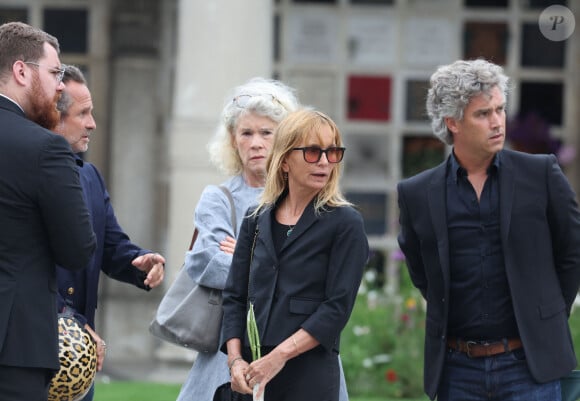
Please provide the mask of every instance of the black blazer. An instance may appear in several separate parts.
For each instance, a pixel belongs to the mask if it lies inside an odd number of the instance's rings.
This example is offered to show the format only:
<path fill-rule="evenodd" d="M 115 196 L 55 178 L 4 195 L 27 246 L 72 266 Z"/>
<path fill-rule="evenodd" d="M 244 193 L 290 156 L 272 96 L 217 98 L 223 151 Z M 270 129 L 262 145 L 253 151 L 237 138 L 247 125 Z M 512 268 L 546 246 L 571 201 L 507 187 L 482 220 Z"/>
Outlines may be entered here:
<path fill-rule="evenodd" d="M 568 316 L 580 283 L 580 215 L 573 191 L 553 155 L 532 155 L 503 149 L 500 153 L 499 182 L 501 239 L 505 260 L 505 266 L 516 319 L 531 374 L 539 382 L 547 382 L 564 376 L 577 365 L 568 324 Z M 446 161 L 441 165 L 398 183 L 401 230 L 397 240 L 406 258 L 411 278 L 428 303 L 425 342 L 424 383 L 426 393 L 433 399 L 436 394 L 443 366 L 446 347 L 450 277 L 449 250 L 445 200 L 446 188 Z"/>
<path fill-rule="evenodd" d="M 340 332 L 346 324 L 351 313 L 368 256 L 368 245 L 361 214 L 351 207 L 330 208 L 317 215 L 312 202 L 305 210 L 277 257 L 271 232 L 273 209 L 266 209 L 257 219 L 257 233 L 251 268 L 250 298 L 253 303 L 262 346 L 275 347 L 301 327 L 318 340 L 327 351 L 339 349 Z M 224 291 L 223 351 L 227 340 L 234 338 L 243 339 L 245 345 L 249 346 L 246 331 L 246 307 L 251 249 L 255 234 L 256 218 L 244 218 Z"/>
<path fill-rule="evenodd" d="M 65 139 L 46 130 L 26 118 L 17 104 L 0 95 L 0 364 L 22 367 L 59 369 L 56 305 L 56 263 L 71 269 L 81 269 L 87 265 L 95 247 L 95 240 L 70 147 Z"/>

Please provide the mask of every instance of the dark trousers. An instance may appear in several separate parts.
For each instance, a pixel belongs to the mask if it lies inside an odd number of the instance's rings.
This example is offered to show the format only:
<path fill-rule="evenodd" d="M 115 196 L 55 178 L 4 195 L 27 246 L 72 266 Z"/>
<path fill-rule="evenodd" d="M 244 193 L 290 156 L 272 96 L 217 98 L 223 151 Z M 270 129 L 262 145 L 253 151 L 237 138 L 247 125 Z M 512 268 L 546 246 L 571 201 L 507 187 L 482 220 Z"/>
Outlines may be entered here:
<path fill-rule="evenodd" d="M 532 377 L 526 364 L 525 353 L 523 349 L 518 349 L 513 351 L 488 357 L 471 358 L 465 353 L 452 350 L 447 352 L 443 375 L 439 387 L 437 401 L 561 401 L 561 393 L 559 380 L 541 384 L 536 382 Z"/>
<path fill-rule="evenodd" d="M 54 374 L 53 370 L 41 368 L 28 368 L 0 365 L 0 401 L 46 401 L 48 397 L 48 390 L 50 381 Z"/>
<path fill-rule="evenodd" d="M 282 370 L 266 385 L 264 401 L 339 401 L 340 376 L 338 354 L 333 351 L 327 351 L 319 346 L 288 361 Z M 252 360 L 245 355 L 248 360 Z M 253 398 L 249 396 L 249 401 Z"/>
<path fill-rule="evenodd" d="M 85 396 L 81 401 L 93 401 L 94 395 L 94 382 L 91 387 Z"/>

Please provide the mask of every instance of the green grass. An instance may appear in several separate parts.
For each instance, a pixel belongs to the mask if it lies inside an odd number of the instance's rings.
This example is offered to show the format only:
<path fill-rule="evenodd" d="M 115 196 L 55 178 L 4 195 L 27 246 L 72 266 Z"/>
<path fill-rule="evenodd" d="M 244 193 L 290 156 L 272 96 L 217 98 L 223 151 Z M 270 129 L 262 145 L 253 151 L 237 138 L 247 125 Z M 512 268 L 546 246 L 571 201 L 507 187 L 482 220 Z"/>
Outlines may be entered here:
<path fill-rule="evenodd" d="M 168 384 L 150 383 L 140 382 L 114 381 L 109 383 L 96 382 L 95 394 L 94 401 L 175 401 L 179 393 L 180 385 L 174 384 Z M 352 398 L 351 396 L 350 401 L 396 401 L 384 398 Z M 426 398 L 407 400 L 408 401 L 424 401 L 428 399 Z"/>
<path fill-rule="evenodd" d="M 165 384 L 138 382 L 117 381 L 108 383 L 96 382 L 95 387 L 95 394 L 94 401 L 175 401 L 179 393 L 180 385 L 172 384 Z"/>

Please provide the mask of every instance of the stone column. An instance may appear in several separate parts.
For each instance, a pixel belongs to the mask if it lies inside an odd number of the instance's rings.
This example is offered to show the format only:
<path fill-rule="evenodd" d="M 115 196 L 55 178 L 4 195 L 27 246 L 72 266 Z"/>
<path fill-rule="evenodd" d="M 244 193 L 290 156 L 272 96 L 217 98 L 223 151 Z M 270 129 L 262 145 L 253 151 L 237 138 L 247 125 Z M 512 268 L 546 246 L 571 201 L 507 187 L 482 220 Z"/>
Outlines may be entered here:
<path fill-rule="evenodd" d="M 166 212 L 164 170 L 167 147 L 163 129 L 168 116 L 170 88 L 164 77 L 171 76 L 168 60 L 172 60 L 174 35 L 175 0 L 148 0 L 139 1 L 115 2 L 111 4 L 111 36 L 110 67 L 106 80 L 91 82 L 93 86 L 108 84 L 110 89 L 107 108 L 100 113 L 108 113 L 109 125 L 100 127 L 101 132 L 108 132 L 110 140 L 106 155 L 110 159 L 107 185 L 118 221 L 133 242 L 144 248 L 165 253 Z M 132 285 L 107 278 L 103 276 L 100 282 L 99 307 L 97 311 L 97 332 L 108 341 L 109 349 L 107 368 L 115 368 L 121 361 L 152 360 L 152 348 L 158 342 L 147 332 L 148 325 L 164 289 L 154 289 L 150 292 L 146 292 Z"/>
<path fill-rule="evenodd" d="M 168 205 L 167 262 L 166 289 L 182 264 L 193 230 L 193 211 L 205 185 L 218 183 L 225 179 L 210 163 L 206 146 L 217 126 L 225 95 L 234 87 L 255 76 L 271 77 L 272 71 L 272 0 L 234 0 L 198 1 L 180 0 L 178 10 L 177 57 L 175 63 L 175 74 L 173 104 L 173 112 L 169 129 L 168 182 L 169 188 Z M 162 345 L 157 353 L 162 359 L 185 354 L 181 349 L 170 352 L 170 347 Z"/>

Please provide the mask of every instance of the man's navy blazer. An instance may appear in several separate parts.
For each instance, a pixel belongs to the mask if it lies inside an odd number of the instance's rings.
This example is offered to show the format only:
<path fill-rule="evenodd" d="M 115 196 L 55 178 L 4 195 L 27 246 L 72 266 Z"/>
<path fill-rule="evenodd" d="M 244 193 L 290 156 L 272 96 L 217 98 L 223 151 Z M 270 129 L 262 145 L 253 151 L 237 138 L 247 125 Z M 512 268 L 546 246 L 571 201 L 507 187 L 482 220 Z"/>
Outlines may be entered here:
<path fill-rule="evenodd" d="M 19 105 L 0 95 L 0 365 L 59 369 L 56 299 L 57 288 L 56 275 L 56 263 L 73 270 L 83 269 L 88 263 L 95 248 L 95 238 L 83 196 L 72 152 L 65 139 L 48 131 L 26 118 Z"/>
<path fill-rule="evenodd" d="M 71 271 L 58 266 L 57 270 L 58 288 L 58 310 L 62 311 L 64 307 L 71 308 L 75 316 L 83 325 L 87 323 L 95 330 L 95 324 L 94 320 L 98 301 L 98 285 L 101 270 L 113 279 L 131 284 L 143 289 L 150 289 L 143 282 L 148 275 L 132 265 L 133 259 L 141 255 L 152 252 L 131 242 L 129 237 L 123 230 L 118 223 L 103 179 L 95 166 L 82 160 L 77 155 L 76 162 L 80 176 L 81 184 L 97 240 L 97 247 L 93 257 L 85 270 L 79 271 Z"/>
<path fill-rule="evenodd" d="M 340 334 L 348 320 L 354 304 L 368 256 L 368 243 L 361 214 L 352 207 L 329 208 L 317 214 L 310 202 L 277 256 L 272 236 L 272 225 L 273 211 L 269 208 L 262 212 L 257 219 L 257 235 L 255 218 L 245 218 L 242 223 L 232 263 L 224 291 L 224 311 L 223 334 L 224 342 L 232 338 L 242 338 L 245 346 L 249 346 L 246 333 L 246 304 L 249 286 L 249 298 L 253 302 L 262 346 L 275 347 L 301 327 L 311 335 L 328 351 L 338 351 Z M 247 282 L 251 268 L 251 283 Z M 255 240 L 253 256 L 251 250 Z"/>
<path fill-rule="evenodd" d="M 499 154 L 500 231 L 507 277 L 520 336 L 524 346 L 528 366 L 533 377 L 539 382 L 547 382 L 564 376 L 577 365 L 568 322 L 568 317 L 580 283 L 580 215 L 574 193 L 553 155 L 532 155 L 503 149 Z M 405 256 L 412 281 L 428 301 L 425 342 L 424 383 L 426 393 L 434 400 L 440 379 L 445 357 L 449 303 L 462 301 L 449 299 L 450 274 L 449 243 L 446 214 L 446 163 L 399 182 L 398 189 L 401 230 L 398 237 L 398 242 Z"/>

